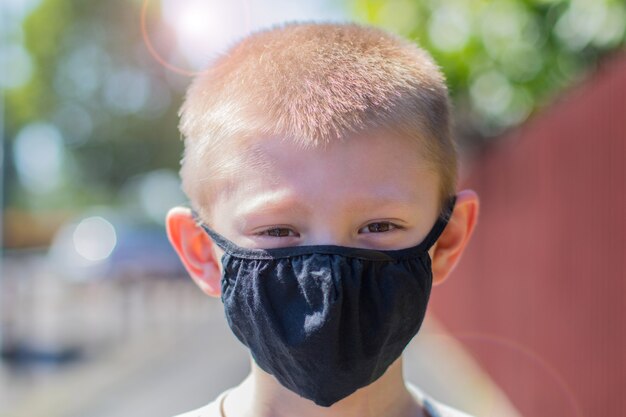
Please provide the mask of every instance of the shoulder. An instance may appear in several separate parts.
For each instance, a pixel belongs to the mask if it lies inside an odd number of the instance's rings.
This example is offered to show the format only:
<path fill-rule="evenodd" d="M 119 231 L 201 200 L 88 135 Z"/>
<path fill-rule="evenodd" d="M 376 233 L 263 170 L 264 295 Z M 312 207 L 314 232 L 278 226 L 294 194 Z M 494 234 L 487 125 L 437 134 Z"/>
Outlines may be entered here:
<path fill-rule="evenodd" d="M 204 406 L 194 410 L 175 416 L 174 417 L 222 417 L 221 408 L 221 404 L 223 399 L 230 390 L 229 389 L 219 394 L 217 398 L 210 403 Z"/>
<path fill-rule="evenodd" d="M 432 417 L 473 417 L 470 415 L 441 403 L 431 397 L 409 382 L 406 383 L 409 390 L 418 400 Z"/>

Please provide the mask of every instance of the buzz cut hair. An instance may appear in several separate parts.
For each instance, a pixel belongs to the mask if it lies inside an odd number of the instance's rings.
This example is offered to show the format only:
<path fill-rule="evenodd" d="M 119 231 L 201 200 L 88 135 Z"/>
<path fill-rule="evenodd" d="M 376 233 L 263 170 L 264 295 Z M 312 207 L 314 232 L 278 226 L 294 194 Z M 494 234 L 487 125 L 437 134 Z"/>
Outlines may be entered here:
<path fill-rule="evenodd" d="M 444 76 L 428 52 L 413 42 L 379 28 L 353 23 L 292 22 L 256 32 L 242 39 L 213 61 L 210 66 L 195 77 L 188 89 L 178 114 L 180 118 L 179 127 L 184 144 L 180 173 L 183 190 L 194 208 L 205 215 L 209 212 L 212 199 L 230 183 L 240 167 L 232 161 L 235 150 L 251 139 L 276 136 L 287 138 L 303 148 L 325 147 L 333 141 L 372 131 L 388 132 L 416 143 L 420 154 L 439 178 L 439 208 L 455 193 L 457 177 L 457 149 L 451 133 L 451 106 Z"/>

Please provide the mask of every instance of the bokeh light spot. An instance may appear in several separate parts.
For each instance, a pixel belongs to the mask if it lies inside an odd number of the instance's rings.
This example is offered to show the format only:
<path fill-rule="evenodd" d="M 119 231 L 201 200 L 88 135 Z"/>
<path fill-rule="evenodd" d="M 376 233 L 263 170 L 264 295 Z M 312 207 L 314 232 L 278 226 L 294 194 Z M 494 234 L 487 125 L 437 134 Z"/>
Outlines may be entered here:
<path fill-rule="evenodd" d="M 457 7 L 452 7 L 444 6 L 435 10 L 429 21 L 428 28 L 429 37 L 434 46 L 438 49 L 445 52 L 455 52 L 463 49 L 469 40 L 470 34 L 470 23 L 467 17 L 467 12 Z"/>
<path fill-rule="evenodd" d="M 113 251 L 117 243 L 117 237 L 115 229 L 111 223 L 102 217 L 98 216 L 94 216 L 82 220 L 76 227 L 73 233 L 72 238 L 75 250 L 78 254 L 90 261 L 98 261 L 106 259 Z"/>
<path fill-rule="evenodd" d="M 64 155 L 63 143 L 61 134 L 56 126 L 45 123 L 32 123 L 21 129 L 15 139 L 13 146 L 13 157 L 20 182 L 25 188 L 34 193 L 46 193 L 52 191 L 61 183 L 61 172 Z"/>
<path fill-rule="evenodd" d="M 18 88 L 26 84 L 31 78 L 33 70 L 32 60 L 29 53 L 21 44 L 12 43 L 8 43 L 4 45 L 0 45 L 0 68 L 2 68 L 2 76 L 0 76 L 0 88 L 5 89 L 11 89 Z"/>

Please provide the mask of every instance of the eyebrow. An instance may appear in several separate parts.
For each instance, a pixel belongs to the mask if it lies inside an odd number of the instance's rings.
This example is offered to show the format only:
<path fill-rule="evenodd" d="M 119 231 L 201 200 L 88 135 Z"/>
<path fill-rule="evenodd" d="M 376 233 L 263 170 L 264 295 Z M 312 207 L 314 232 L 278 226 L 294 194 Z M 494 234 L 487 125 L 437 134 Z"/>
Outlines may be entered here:
<path fill-rule="evenodd" d="M 311 207 L 295 197 L 289 196 L 272 198 L 272 193 L 257 201 L 245 205 L 234 214 L 237 216 L 245 217 L 258 214 L 279 214 L 284 212 L 295 213 L 301 215 L 308 215 L 311 211 Z M 405 208 L 411 210 L 415 210 L 415 201 L 411 200 L 407 195 L 403 194 L 397 195 L 387 195 L 375 197 L 358 197 L 351 199 L 349 204 L 346 209 L 348 212 L 358 212 L 374 207 L 378 208 L 399 207 Z"/>
<path fill-rule="evenodd" d="M 247 217 L 255 215 L 272 214 L 276 214 L 285 212 L 296 213 L 303 215 L 309 214 L 310 210 L 309 206 L 294 198 L 288 197 L 284 197 L 272 198 L 272 195 L 268 195 L 259 200 L 240 206 L 239 207 L 234 214 L 238 217 Z"/>
<path fill-rule="evenodd" d="M 348 211 L 358 211 L 365 208 L 370 208 L 374 207 L 379 208 L 398 207 L 399 206 L 405 208 L 410 208 L 414 209 L 414 202 L 410 202 L 408 198 L 397 199 L 399 198 L 388 198 L 358 198 L 352 200 L 352 204 L 348 206 Z"/>

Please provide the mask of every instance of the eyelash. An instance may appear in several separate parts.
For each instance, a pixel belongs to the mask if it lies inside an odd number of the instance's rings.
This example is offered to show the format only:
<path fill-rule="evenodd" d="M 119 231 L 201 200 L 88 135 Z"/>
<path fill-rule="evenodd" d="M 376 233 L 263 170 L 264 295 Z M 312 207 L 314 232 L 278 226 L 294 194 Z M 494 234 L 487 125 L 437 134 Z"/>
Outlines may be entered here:
<path fill-rule="evenodd" d="M 367 233 L 386 233 L 390 232 L 394 230 L 402 229 L 403 227 L 391 222 L 374 222 L 364 226 L 369 228 L 369 226 L 374 225 L 388 225 L 389 229 L 382 232 L 373 232 L 371 231 Z M 259 236 L 276 237 L 291 237 L 278 234 L 278 236 L 267 234 L 268 232 L 273 231 L 281 231 L 285 230 L 292 231 L 292 230 L 287 228 L 281 227 L 273 227 L 259 232 L 255 234 Z"/>
<path fill-rule="evenodd" d="M 371 231 L 368 233 L 380 233 L 389 232 L 397 229 L 401 229 L 402 227 L 391 222 L 374 222 L 364 226 L 369 228 L 369 226 L 374 225 L 387 225 L 389 229 L 382 232 L 378 231 L 379 232 L 371 232 Z"/>
<path fill-rule="evenodd" d="M 278 236 L 267 234 L 265 234 L 271 231 L 279 231 L 286 230 L 290 232 L 291 232 L 291 229 L 279 227 L 275 227 L 275 228 L 266 229 L 266 230 L 257 233 L 255 234 L 259 236 L 276 237 L 290 237 L 288 236 Z"/>

